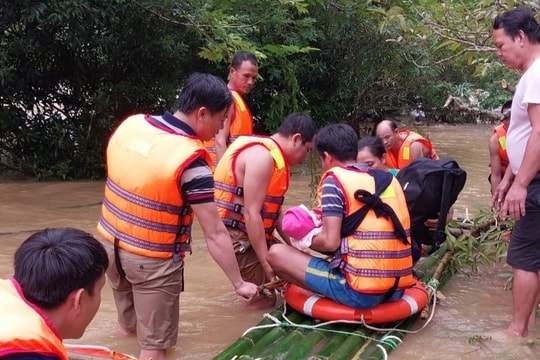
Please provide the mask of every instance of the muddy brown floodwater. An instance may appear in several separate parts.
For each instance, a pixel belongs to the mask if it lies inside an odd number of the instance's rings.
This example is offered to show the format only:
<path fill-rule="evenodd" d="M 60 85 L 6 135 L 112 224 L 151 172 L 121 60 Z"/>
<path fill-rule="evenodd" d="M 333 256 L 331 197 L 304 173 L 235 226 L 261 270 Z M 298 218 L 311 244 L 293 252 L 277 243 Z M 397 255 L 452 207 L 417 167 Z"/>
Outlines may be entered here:
<path fill-rule="evenodd" d="M 492 340 L 471 344 L 470 338 L 485 336 L 504 329 L 510 318 L 511 308 L 511 292 L 505 289 L 505 279 L 498 275 L 503 271 L 508 271 L 504 264 L 497 264 L 473 276 L 455 275 L 443 289 L 446 299 L 438 305 L 431 323 L 419 333 L 407 335 L 405 342 L 390 354 L 390 359 L 416 360 L 423 359 L 540 359 L 540 349 L 536 346 Z M 168 359 L 210 359 L 238 338 L 248 328 L 257 324 L 265 311 L 246 311 L 225 276 L 209 256 L 199 226 L 195 224 L 193 234 L 193 255 L 186 257 L 185 291 L 181 296 L 180 324 L 178 344 L 168 355 Z M 15 182 L 5 181 L 0 184 L 0 240 L 2 247 L 0 254 L 0 276 L 4 277 L 12 273 L 12 256 L 18 245 L 33 232 L 47 227 L 70 226 L 81 228 L 98 236 L 95 226 L 98 218 L 104 185 L 102 181 L 62 182 Z M 492 130 L 489 125 L 443 125 L 422 128 L 433 142 L 440 157 L 453 156 L 468 173 L 467 183 L 455 206 L 455 217 L 464 217 L 489 204 L 488 167 L 487 143 Z M 110 288 L 105 285 L 102 305 L 83 337 L 78 340 L 66 340 L 67 343 L 101 345 L 136 356 L 139 352 L 135 337 L 120 337 L 116 332 L 116 312 Z M 310 202 L 310 176 L 294 175 L 284 207 Z"/>

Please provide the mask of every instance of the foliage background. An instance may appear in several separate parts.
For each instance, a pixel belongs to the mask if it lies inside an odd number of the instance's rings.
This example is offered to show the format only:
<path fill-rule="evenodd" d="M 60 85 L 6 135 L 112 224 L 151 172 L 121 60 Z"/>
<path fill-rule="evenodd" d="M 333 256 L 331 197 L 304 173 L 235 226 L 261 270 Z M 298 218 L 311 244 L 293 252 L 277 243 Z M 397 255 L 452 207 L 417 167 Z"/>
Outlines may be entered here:
<path fill-rule="evenodd" d="M 171 109 L 177 89 L 192 72 L 201 71 L 225 76 L 234 51 L 245 49 L 255 52 L 260 61 L 260 79 L 247 100 L 255 117 L 259 134 L 273 132 L 285 115 L 293 111 L 308 111 L 320 125 L 346 121 L 365 135 L 380 118 L 409 115 L 426 122 L 444 121 L 449 122 L 482 121 L 467 114 L 455 113 L 443 106 L 448 95 L 464 97 L 473 106 L 495 110 L 511 95 L 500 87 L 501 79 L 514 83 L 520 74 L 508 72 L 497 59 L 490 38 L 490 27 L 496 14 L 516 6 L 528 6 L 537 14 L 540 10 L 536 1 L 499 1 L 369 0 L 363 1 L 341 0 L 57 0 L 53 1 L 22 0 L 3 2 L 0 18 L 0 172 L 6 176 L 45 179 L 101 178 L 104 174 L 104 151 L 108 136 L 123 118 L 134 113 L 158 113 Z"/>

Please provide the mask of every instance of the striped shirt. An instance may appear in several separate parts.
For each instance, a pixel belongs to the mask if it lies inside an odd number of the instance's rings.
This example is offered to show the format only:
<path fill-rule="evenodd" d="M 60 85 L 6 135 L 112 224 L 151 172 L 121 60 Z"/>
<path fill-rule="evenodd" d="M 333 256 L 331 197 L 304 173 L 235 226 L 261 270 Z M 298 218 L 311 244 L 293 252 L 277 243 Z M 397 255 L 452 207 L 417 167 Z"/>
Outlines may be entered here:
<path fill-rule="evenodd" d="M 345 196 L 341 188 L 337 183 L 333 175 L 328 175 L 324 180 L 322 187 L 321 203 L 322 217 L 332 216 L 337 217 L 344 217 L 345 213 Z"/>
<path fill-rule="evenodd" d="M 322 213 L 322 217 L 330 216 L 339 217 L 344 217 L 346 213 L 346 198 L 342 188 L 338 184 L 335 177 L 333 175 L 329 175 L 324 179 L 322 186 L 321 205 Z M 365 169 L 367 168 L 366 164 L 349 164 L 349 166 L 355 167 L 359 169 Z"/>
<path fill-rule="evenodd" d="M 211 170 L 203 157 L 199 157 L 190 164 L 186 168 L 180 177 L 179 185 L 189 204 L 198 204 L 212 202 L 214 201 L 214 182 Z M 196 136 L 194 130 L 187 124 L 174 116 L 170 112 L 166 112 L 161 116 L 153 116 L 149 118 L 153 125 L 162 128 L 166 131 L 184 135 Z"/>

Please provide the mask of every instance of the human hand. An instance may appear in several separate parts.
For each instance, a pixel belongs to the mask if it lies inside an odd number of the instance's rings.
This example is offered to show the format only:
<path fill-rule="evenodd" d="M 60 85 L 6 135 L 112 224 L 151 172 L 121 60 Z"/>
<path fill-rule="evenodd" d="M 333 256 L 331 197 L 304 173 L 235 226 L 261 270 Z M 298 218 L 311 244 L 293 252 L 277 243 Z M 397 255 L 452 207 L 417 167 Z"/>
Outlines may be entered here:
<path fill-rule="evenodd" d="M 425 226 L 429 228 L 428 229 L 432 230 L 436 230 L 438 225 L 438 219 L 427 219 L 424 223 Z"/>
<path fill-rule="evenodd" d="M 501 209 L 505 198 L 508 191 L 511 185 L 511 182 L 504 178 L 503 179 L 496 188 L 492 196 L 491 207 L 497 211 L 499 213 Z M 506 218 L 506 213 L 505 216 Z"/>
<path fill-rule="evenodd" d="M 258 288 L 255 284 L 248 282 L 242 281 L 238 287 L 235 287 L 235 290 L 236 294 L 243 298 L 243 300 L 247 301 L 248 302 L 252 300 L 258 293 Z"/>
<path fill-rule="evenodd" d="M 525 204 L 527 193 L 527 189 L 519 184 L 514 182 L 508 191 L 505 198 L 499 211 L 499 216 L 502 220 L 508 217 L 512 220 L 517 221 L 520 217 L 525 215 Z"/>

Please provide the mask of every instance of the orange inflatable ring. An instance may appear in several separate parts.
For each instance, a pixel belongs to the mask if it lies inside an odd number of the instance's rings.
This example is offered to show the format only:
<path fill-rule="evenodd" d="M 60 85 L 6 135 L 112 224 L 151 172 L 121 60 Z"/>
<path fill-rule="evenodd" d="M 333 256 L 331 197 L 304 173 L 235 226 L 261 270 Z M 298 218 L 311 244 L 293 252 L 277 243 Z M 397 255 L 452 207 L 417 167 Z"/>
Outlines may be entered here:
<path fill-rule="evenodd" d="M 405 289 L 403 297 L 395 302 L 391 302 L 383 303 L 371 309 L 366 309 L 354 308 L 340 304 L 328 298 L 293 284 L 289 284 L 286 289 L 284 297 L 287 303 L 297 311 L 314 318 L 326 321 L 341 320 L 362 321 L 367 324 L 374 324 L 391 322 L 404 319 L 422 310 L 428 301 L 428 294 L 423 283 L 415 279 L 411 287 Z"/>

